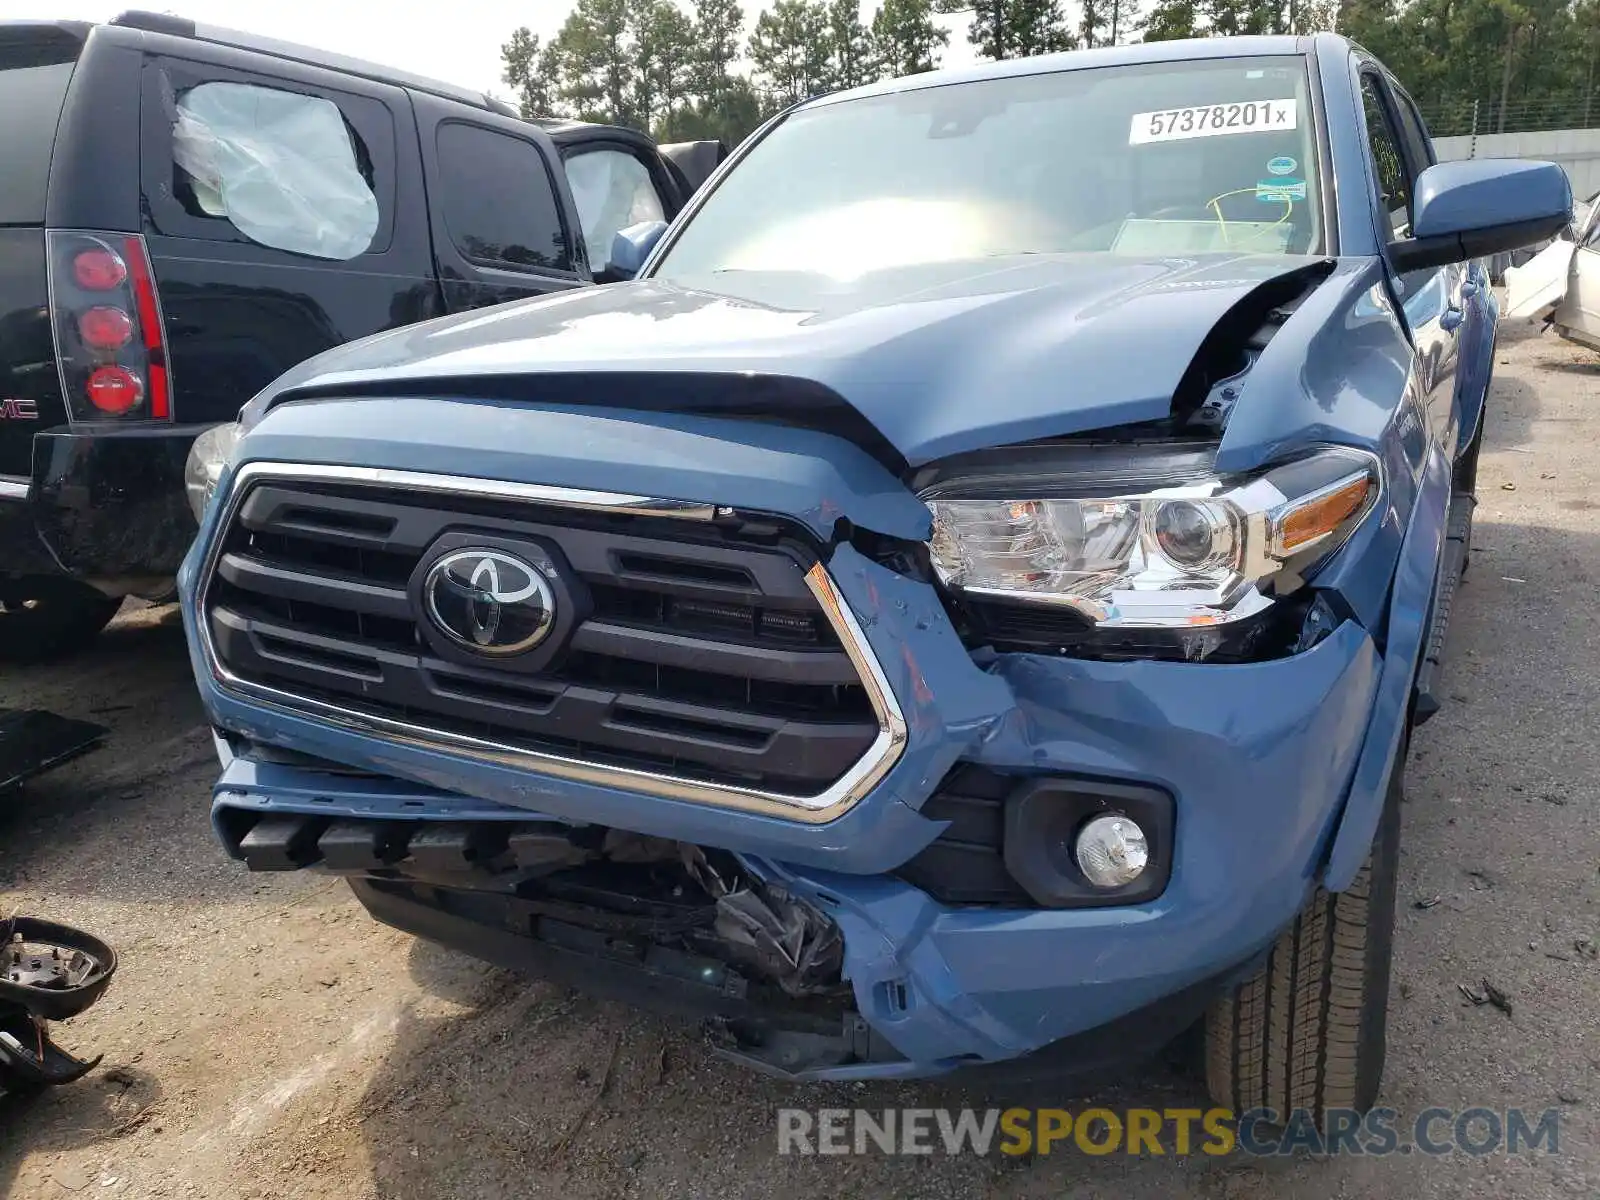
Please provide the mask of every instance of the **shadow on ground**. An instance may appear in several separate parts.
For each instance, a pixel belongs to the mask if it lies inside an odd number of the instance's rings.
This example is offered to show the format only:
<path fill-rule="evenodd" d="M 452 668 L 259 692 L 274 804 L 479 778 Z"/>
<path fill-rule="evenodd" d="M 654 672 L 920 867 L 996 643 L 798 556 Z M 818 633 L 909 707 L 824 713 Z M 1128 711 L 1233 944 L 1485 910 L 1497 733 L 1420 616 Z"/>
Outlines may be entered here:
<path fill-rule="evenodd" d="M 0 1196 L 10 1195 L 15 1171 L 26 1158 L 55 1156 L 71 1150 L 102 1143 L 109 1145 L 130 1134 L 158 1114 L 163 1091 L 158 1081 L 148 1073 L 131 1066 L 103 1066 L 88 1078 L 66 1087 L 25 1094 L 0 1094 Z M 100 1182 L 61 1167 L 55 1181 L 64 1193 L 88 1189 Z"/>
<path fill-rule="evenodd" d="M 469 1009 L 463 1016 L 402 1018 L 391 1050 L 361 1103 L 361 1135 L 377 1195 L 397 1198 L 508 1200 L 537 1191 L 578 1199 L 625 1196 L 964 1196 L 1028 1193 L 1035 1186 L 1057 1198 L 1090 1181 L 1118 1196 L 1164 1198 L 1170 1193 L 1171 1170 L 1125 1157 L 1094 1159 L 1064 1153 L 1045 1159 L 938 1155 L 939 1186 L 929 1189 L 926 1158 L 880 1155 L 836 1160 L 777 1154 L 778 1111 L 783 1108 L 1001 1108 L 1021 1104 L 1081 1109 L 1087 1105 L 1198 1108 L 1207 1104 L 1196 1084 L 1154 1061 L 1118 1086 L 1081 1080 L 1039 1081 L 1001 1091 L 964 1087 L 959 1079 L 898 1085 L 796 1085 L 763 1077 L 716 1059 L 691 1023 L 666 1020 L 466 962 L 450 952 L 419 944 L 412 953 L 413 978 Z M 1183 1171 L 1216 1179 L 1258 1169 L 1233 1161 L 1194 1157 Z"/>
<path fill-rule="evenodd" d="M 194 683 L 176 607 L 128 611 L 78 655 L 48 664 L 6 667 L 0 674 L 0 706 L 41 708 L 107 726 L 111 733 L 101 747 L 0 797 L 0 890 L 24 891 L 47 880 L 50 899 L 82 895 L 168 904 L 196 895 L 215 896 L 224 859 L 215 849 L 206 813 L 217 764 L 205 717 Z"/>

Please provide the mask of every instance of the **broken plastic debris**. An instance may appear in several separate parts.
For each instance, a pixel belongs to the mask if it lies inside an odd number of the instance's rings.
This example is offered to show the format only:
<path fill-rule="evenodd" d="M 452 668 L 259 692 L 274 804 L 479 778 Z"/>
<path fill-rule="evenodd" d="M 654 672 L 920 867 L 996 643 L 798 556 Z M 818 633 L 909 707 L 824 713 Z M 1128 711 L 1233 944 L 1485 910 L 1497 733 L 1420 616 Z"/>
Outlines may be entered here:
<path fill-rule="evenodd" d="M 1506 994 L 1485 978 L 1481 982 L 1481 990 L 1459 982 L 1458 989 L 1465 998 L 1475 1006 L 1489 1005 L 1503 1012 L 1509 1017 L 1512 1013 L 1512 1002 Z"/>
<path fill-rule="evenodd" d="M 1485 996 L 1489 1004 L 1503 1012 L 1509 1017 L 1512 1013 L 1512 1003 L 1507 995 L 1485 978 L 1482 982 Z"/>

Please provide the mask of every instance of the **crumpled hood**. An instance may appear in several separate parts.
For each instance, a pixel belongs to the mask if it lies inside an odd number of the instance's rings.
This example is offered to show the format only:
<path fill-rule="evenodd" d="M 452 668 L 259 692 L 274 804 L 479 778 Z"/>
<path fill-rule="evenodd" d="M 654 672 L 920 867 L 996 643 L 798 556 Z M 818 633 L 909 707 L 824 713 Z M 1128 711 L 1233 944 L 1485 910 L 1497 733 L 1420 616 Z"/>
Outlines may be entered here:
<path fill-rule="evenodd" d="M 347 394 L 425 395 L 432 391 L 469 396 L 475 379 L 527 379 L 518 399 L 546 400 L 540 384 L 578 377 L 597 403 L 626 408 L 648 374 L 803 380 L 830 390 L 861 414 L 913 465 L 968 450 L 1164 417 L 1175 389 L 1206 335 L 1231 307 L 1262 284 L 1319 260 L 1287 256 L 1209 255 L 1190 258 L 1141 259 L 1094 253 L 931 264 L 843 281 L 793 273 L 727 272 L 696 280 L 651 280 L 575 290 L 399 329 L 327 352 L 288 372 L 251 404 L 256 409 L 276 399 Z M 627 379 L 626 389 L 608 388 L 601 374 Z"/>

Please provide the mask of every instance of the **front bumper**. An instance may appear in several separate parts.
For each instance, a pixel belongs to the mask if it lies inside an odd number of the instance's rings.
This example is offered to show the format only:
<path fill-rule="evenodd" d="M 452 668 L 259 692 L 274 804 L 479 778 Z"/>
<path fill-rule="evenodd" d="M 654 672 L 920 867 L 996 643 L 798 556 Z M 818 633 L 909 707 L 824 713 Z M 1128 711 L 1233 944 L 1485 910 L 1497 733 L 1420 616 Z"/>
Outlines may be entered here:
<path fill-rule="evenodd" d="M 873 561 L 833 534 L 840 517 L 902 540 L 926 537 L 926 515 L 894 477 L 829 436 L 691 416 L 574 413 L 554 408 L 397 400 L 284 405 L 242 441 L 238 462 L 328 463 L 380 471 L 401 463 L 439 475 L 575 488 L 600 477 L 640 492 L 785 515 L 828 545 L 826 572 L 864 637 L 904 718 L 904 751 L 872 790 L 833 819 L 817 822 L 634 790 L 611 781 L 554 777 L 526 765 L 370 730 L 240 692 L 217 676 L 199 633 L 198 576 L 216 538 L 221 504 L 214 502 L 180 577 L 193 666 L 214 725 L 237 736 L 363 772 L 354 774 L 245 755 L 229 760 L 213 796 L 218 835 L 270 813 L 437 823 L 551 821 L 624 830 L 732 852 L 750 873 L 806 900 L 839 926 L 855 1014 L 894 1054 L 801 1072 L 817 1077 L 933 1074 L 966 1064 L 1011 1061 L 1229 979 L 1259 956 L 1300 908 L 1323 868 L 1363 759 L 1393 742 L 1405 714 L 1379 701 L 1409 687 L 1414 655 L 1391 630 L 1382 656 L 1363 622 L 1350 619 L 1307 652 L 1256 664 L 1108 662 L 1005 653 L 979 664 L 959 639 L 934 588 Z M 1176 806 L 1170 880 L 1156 899 L 1115 908 L 945 905 L 895 874 L 946 829 L 923 810 L 955 770 L 974 766 L 1017 782 L 1064 777 L 1162 789 Z M 446 921 L 443 898 L 436 905 L 374 904 L 381 918 L 471 950 L 474 939 Z M 1395 515 L 1353 546 L 1370 574 L 1392 578 L 1395 547 L 1407 525 Z"/>
<path fill-rule="evenodd" d="M 65 574 L 113 586 L 172 580 L 197 529 L 184 492 L 184 464 L 195 437 L 207 426 L 152 426 L 124 429 L 63 426 L 34 435 L 32 475 L 24 494 L 19 486 L 0 496 L 0 570 L 12 576 Z"/>
<path fill-rule="evenodd" d="M 528 821 L 531 813 L 568 821 L 589 821 L 736 850 L 752 870 L 823 907 L 845 934 L 845 968 L 861 1018 L 898 1052 L 898 1059 L 821 1069 L 818 1077 L 932 1074 L 960 1065 L 1013 1059 L 1151 1007 L 1251 962 L 1300 908 L 1325 856 L 1364 738 L 1380 674 L 1378 655 L 1364 631 L 1347 623 L 1315 648 L 1292 658 L 1248 666 L 1092 662 L 1003 655 L 985 672 L 965 658 L 965 679 L 952 663 L 929 695 L 1001 696 L 1004 706 L 956 726 L 913 720 L 909 756 L 873 796 L 830 825 L 813 826 L 569 785 L 553 790 L 474 766 L 471 793 L 401 781 L 466 777 L 429 752 L 374 745 L 306 721 L 264 716 L 208 686 L 206 696 L 221 725 L 380 773 L 377 777 L 343 776 L 242 757 L 230 761 L 213 794 L 218 826 L 236 812 L 433 821 Z M 1171 880 L 1160 898 L 1142 905 L 1091 909 L 947 907 L 889 873 L 935 839 L 942 826 L 916 811 L 957 760 L 1023 779 L 1057 774 L 1162 785 L 1177 799 L 1176 835 Z M 914 638 L 892 668 L 909 696 L 919 648 Z M 893 590 L 894 579 L 861 562 L 857 582 Z M 893 626 L 900 609 L 890 600 L 881 621 Z"/>

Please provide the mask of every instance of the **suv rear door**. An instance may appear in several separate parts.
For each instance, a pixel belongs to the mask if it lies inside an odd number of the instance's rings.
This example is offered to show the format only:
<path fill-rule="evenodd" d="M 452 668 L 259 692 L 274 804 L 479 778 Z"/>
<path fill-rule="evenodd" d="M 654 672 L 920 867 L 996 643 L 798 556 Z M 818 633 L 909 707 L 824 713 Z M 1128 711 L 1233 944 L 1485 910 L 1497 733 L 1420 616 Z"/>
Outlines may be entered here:
<path fill-rule="evenodd" d="M 88 27 L 67 23 L 0 23 L 0 162 L 0 483 L 23 487 L 31 472 L 32 438 L 36 431 L 66 422 L 50 322 L 44 228 L 47 191 L 56 130 Z"/>
<path fill-rule="evenodd" d="M 434 257 L 447 311 L 458 311 L 572 288 L 592 282 L 576 210 L 550 138 L 535 126 L 517 120 L 476 111 L 415 91 L 410 94 L 416 115 L 428 193 Z"/>

